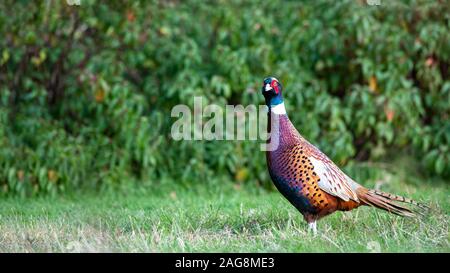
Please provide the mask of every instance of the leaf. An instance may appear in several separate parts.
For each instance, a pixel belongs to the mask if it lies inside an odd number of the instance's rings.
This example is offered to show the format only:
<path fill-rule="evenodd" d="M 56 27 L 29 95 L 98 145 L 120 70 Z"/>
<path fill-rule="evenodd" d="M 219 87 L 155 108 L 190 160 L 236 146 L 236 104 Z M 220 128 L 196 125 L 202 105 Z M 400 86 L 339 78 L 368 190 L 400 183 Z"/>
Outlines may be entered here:
<path fill-rule="evenodd" d="M 98 88 L 95 92 L 95 101 L 101 103 L 99 102 L 103 102 L 105 97 L 105 92 L 102 88 Z"/>
<path fill-rule="evenodd" d="M 388 107 L 385 107 L 384 110 L 386 118 L 390 123 L 394 118 L 395 114 L 395 111 L 392 109 Z"/>
<path fill-rule="evenodd" d="M 2 52 L 2 57 L 0 61 L 0 65 L 2 65 L 6 63 L 6 61 L 7 63 L 10 57 L 9 52 L 7 49 L 4 49 Z"/>
<path fill-rule="evenodd" d="M 443 173 L 445 167 L 445 163 L 444 156 L 442 155 L 440 155 L 437 159 L 435 163 L 435 167 L 436 173 L 441 174 Z"/>
<path fill-rule="evenodd" d="M 371 76 L 369 80 L 369 90 L 373 93 L 377 93 L 378 90 L 377 85 L 377 80 L 375 76 Z"/>
<path fill-rule="evenodd" d="M 239 168 L 237 172 L 236 171 L 235 179 L 240 182 L 241 182 L 245 181 L 248 176 L 248 170 L 245 168 Z"/>

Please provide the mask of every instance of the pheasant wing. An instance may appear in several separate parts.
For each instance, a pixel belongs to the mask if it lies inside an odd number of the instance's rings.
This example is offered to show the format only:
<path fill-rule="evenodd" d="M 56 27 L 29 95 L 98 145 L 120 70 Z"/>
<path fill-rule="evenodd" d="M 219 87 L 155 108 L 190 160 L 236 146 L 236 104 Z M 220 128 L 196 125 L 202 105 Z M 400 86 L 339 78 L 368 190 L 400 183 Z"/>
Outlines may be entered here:
<path fill-rule="evenodd" d="M 355 189 L 355 188 L 360 186 L 344 173 L 324 154 L 320 150 L 314 146 L 308 142 L 309 157 L 314 169 L 320 179 L 318 182 L 318 186 L 324 191 L 345 201 L 353 200 L 359 202 Z"/>

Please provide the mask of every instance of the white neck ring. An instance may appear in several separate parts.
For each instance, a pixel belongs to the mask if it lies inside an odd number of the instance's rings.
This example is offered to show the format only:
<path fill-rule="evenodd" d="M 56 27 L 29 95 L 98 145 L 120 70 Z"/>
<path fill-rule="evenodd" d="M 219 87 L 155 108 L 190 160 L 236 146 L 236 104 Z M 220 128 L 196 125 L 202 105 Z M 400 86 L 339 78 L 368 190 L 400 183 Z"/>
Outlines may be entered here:
<path fill-rule="evenodd" d="M 281 103 L 277 105 L 274 105 L 270 107 L 272 113 L 280 115 L 285 114 L 286 114 L 286 110 L 284 104 L 284 102 Z"/>

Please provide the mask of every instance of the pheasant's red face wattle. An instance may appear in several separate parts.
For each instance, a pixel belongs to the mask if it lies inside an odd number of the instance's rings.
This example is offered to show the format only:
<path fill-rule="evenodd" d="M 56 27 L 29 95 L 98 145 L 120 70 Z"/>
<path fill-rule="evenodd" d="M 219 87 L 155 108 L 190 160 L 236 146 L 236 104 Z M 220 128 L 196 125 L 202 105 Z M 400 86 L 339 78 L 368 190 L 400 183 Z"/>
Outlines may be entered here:
<path fill-rule="evenodd" d="M 274 90 L 275 90 L 276 94 L 279 94 L 279 86 L 277 81 L 276 80 L 272 80 L 271 85 Z"/>

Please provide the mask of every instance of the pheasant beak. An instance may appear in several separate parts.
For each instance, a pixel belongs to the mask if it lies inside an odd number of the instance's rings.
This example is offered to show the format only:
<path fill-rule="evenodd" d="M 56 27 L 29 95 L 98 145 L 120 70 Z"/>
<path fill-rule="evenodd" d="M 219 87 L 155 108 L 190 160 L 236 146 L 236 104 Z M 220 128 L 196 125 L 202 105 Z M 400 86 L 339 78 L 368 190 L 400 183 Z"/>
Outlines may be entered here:
<path fill-rule="evenodd" d="M 266 92 L 272 90 L 273 88 L 269 85 L 271 84 L 266 84 L 265 86 L 265 90 Z"/>

